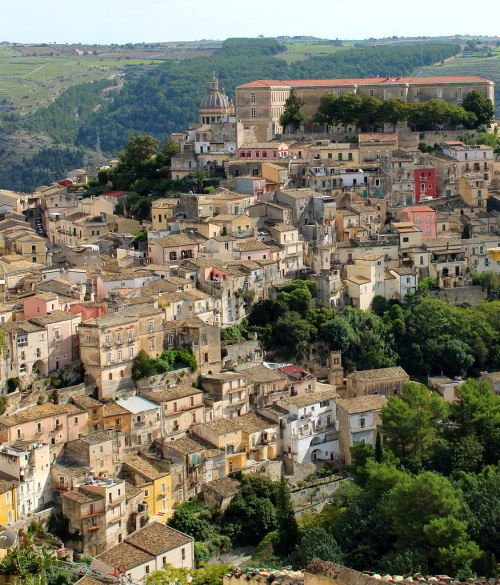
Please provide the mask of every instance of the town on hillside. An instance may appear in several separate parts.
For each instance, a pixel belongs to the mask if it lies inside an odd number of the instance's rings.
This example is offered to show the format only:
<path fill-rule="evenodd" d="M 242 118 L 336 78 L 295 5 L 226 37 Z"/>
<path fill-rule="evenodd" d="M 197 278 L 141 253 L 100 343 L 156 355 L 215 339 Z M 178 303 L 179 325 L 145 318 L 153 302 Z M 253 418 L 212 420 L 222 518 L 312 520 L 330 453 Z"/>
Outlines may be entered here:
<path fill-rule="evenodd" d="M 456 583 L 477 576 L 498 577 L 498 472 L 500 397 L 500 158 L 491 139 L 498 131 L 493 109 L 494 83 L 476 76 L 311 80 L 257 80 L 237 87 L 235 104 L 212 76 L 196 122 L 172 137 L 162 152 L 150 136 L 132 136 L 123 155 L 98 169 L 75 169 L 30 193 L 0 190 L 0 522 L 6 535 L 0 555 L 0 574 L 11 561 L 22 576 L 47 570 L 40 559 L 23 573 L 19 570 L 22 546 L 51 555 L 66 576 L 61 583 L 175 585 L 302 584 Z M 156 195 L 158 176 L 178 187 Z"/>

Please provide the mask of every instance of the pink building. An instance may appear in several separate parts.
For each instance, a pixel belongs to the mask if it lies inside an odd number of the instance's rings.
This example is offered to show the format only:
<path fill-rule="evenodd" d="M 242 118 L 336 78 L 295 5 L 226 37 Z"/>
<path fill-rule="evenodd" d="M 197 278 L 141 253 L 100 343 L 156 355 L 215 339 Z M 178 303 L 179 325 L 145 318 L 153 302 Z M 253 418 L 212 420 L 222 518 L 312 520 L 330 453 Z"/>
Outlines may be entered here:
<path fill-rule="evenodd" d="M 400 221 L 408 221 L 414 223 L 422 232 L 423 238 L 435 238 L 437 234 L 436 223 L 436 211 L 430 207 L 424 206 L 415 206 L 411 207 L 405 207 L 400 216 Z"/>
<path fill-rule="evenodd" d="M 61 309 L 57 293 L 39 291 L 35 295 L 25 298 L 23 302 L 24 318 L 27 320 L 47 315 L 49 312 Z"/>
<path fill-rule="evenodd" d="M 274 159 L 287 158 L 290 156 L 289 149 L 289 145 L 285 143 L 278 143 L 271 142 L 267 143 L 244 143 L 238 150 L 238 159 L 259 159 L 270 160 Z"/>
<path fill-rule="evenodd" d="M 11 415 L 0 417 L 0 441 L 12 444 L 21 441 L 40 441 L 52 445 L 58 444 L 77 439 L 87 432 L 87 410 L 83 411 L 73 404 L 54 404 L 49 402 L 31 407 Z"/>
<path fill-rule="evenodd" d="M 271 248 L 267 245 L 255 239 L 245 239 L 237 242 L 237 246 L 240 252 L 240 260 L 265 260 L 271 258 Z"/>
<path fill-rule="evenodd" d="M 81 317 L 70 312 L 58 311 L 54 311 L 44 316 L 31 319 L 31 322 L 45 328 L 47 333 L 48 359 L 48 372 L 57 370 L 78 359 L 78 338 L 77 331 L 78 327 L 81 322 Z"/>
<path fill-rule="evenodd" d="M 96 318 L 102 316 L 106 313 L 106 309 L 105 305 L 101 305 L 93 301 L 82 301 L 71 305 L 69 311 L 75 315 L 79 315 L 82 323 L 90 319 Z"/>

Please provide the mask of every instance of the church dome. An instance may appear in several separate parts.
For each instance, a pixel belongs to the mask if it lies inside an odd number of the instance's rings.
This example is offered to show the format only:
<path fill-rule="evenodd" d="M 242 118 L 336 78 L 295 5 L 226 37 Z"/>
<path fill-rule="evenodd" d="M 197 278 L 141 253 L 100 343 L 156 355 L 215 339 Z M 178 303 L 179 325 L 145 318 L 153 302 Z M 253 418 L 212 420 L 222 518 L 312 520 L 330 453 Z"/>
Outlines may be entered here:
<path fill-rule="evenodd" d="M 200 104 L 200 121 L 204 123 L 219 121 L 221 115 L 227 114 L 231 114 L 235 111 L 231 100 L 225 93 L 223 89 L 219 90 L 218 80 L 214 75 L 210 81 L 210 88 L 209 93 L 205 95 Z"/>

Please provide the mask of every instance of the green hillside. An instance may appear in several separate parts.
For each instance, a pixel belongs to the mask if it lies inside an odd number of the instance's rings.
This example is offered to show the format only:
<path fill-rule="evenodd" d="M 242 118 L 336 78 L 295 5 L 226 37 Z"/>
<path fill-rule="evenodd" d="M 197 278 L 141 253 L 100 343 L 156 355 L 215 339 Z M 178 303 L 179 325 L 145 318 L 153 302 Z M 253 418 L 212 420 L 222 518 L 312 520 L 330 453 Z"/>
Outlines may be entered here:
<path fill-rule="evenodd" d="M 487 58 L 486 53 L 465 53 L 443 64 L 435 65 L 424 67 L 419 70 L 419 75 L 478 75 L 496 82 L 496 103 L 497 117 L 500 116 L 500 50 L 491 49 L 492 56 Z"/>

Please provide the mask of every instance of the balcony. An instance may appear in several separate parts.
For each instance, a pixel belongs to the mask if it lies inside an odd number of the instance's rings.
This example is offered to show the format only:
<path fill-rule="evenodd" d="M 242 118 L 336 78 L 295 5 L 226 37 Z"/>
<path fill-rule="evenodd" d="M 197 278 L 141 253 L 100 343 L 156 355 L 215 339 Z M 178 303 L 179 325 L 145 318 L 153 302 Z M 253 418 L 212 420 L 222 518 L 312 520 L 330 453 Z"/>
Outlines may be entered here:
<path fill-rule="evenodd" d="M 146 426 L 146 425 L 145 421 L 137 421 L 133 423 L 133 428 L 141 428 Z"/>

